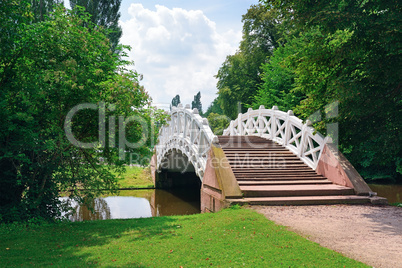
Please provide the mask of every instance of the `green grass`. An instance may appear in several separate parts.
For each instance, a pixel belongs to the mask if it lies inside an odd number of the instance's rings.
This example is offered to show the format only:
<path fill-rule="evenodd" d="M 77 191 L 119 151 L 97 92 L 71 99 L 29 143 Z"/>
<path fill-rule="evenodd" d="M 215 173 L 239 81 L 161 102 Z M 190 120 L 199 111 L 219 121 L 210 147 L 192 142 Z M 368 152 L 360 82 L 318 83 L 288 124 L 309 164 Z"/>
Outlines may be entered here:
<path fill-rule="evenodd" d="M 122 175 L 122 179 L 119 180 L 120 189 L 121 188 L 153 188 L 154 186 L 150 172 L 150 168 L 148 167 L 146 168 L 134 166 L 127 166 L 126 168 L 126 172 Z"/>
<path fill-rule="evenodd" d="M 0 265 L 4 267 L 25 267 L 35 265 L 40 267 L 52 265 L 62 267 L 92 267 L 96 266 L 117 267 L 271 267 L 369 267 L 309 241 L 269 221 L 263 216 L 251 210 L 243 209 L 227 209 L 217 213 L 182 216 L 124 220 L 111 220 L 87 222 L 65 223 L 43 226 L 21 227 L 10 225 L 0 227 Z"/>

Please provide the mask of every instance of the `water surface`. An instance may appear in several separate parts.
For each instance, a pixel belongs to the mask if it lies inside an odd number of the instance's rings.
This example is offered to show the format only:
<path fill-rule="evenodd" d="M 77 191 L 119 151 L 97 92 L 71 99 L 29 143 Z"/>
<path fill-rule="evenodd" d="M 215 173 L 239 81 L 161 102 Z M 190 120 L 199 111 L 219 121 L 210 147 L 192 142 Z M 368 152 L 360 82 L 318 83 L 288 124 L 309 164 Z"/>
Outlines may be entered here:
<path fill-rule="evenodd" d="M 85 206 L 81 206 L 72 200 L 72 204 L 76 211 L 68 217 L 72 221 L 100 220 L 107 219 L 117 219 L 140 218 L 159 216 L 186 215 L 200 213 L 200 189 L 183 189 L 171 191 L 161 190 L 140 190 L 120 191 L 119 195 L 115 196 L 98 197 L 91 202 L 94 209 L 94 214 Z M 68 200 L 64 196 L 61 200 Z"/>
<path fill-rule="evenodd" d="M 368 184 L 371 189 L 375 192 L 377 192 L 377 196 L 384 197 L 388 199 L 388 203 L 394 203 L 399 202 L 397 203 L 402 203 L 402 185 L 382 184 Z"/>

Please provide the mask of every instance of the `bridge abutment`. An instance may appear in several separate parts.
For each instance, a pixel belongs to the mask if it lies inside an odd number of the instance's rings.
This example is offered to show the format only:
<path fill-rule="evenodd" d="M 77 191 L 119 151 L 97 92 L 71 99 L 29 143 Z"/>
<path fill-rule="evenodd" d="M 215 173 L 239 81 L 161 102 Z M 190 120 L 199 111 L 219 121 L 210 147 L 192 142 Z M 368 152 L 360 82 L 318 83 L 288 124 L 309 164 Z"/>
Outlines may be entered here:
<path fill-rule="evenodd" d="M 220 146 L 212 144 L 210 149 L 203 179 L 201 189 L 201 212 L 216 212 L 231 205 L 228 199 L 237 200 L 241 199 L 243 196 L 238 184 L 235 176 L 230 166 L 229 162 Z"/>

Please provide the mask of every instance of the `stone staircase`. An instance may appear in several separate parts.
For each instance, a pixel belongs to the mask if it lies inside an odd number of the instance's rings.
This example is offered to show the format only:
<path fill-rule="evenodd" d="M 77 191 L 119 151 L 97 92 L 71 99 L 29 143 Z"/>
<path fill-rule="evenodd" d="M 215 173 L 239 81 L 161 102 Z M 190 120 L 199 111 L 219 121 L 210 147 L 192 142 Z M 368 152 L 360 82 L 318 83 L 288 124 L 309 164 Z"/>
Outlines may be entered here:
<path fill-rule="evenodd" d="M 353 189 L 348 187 L 337 185 L 333 183 L 326 178 L 318 174 L 295 155 L 284 147 L 272 141 L 256 136 L 219 136 L 219 144 L 224 152 L 243 195 L 243 199 L 232 199 L 226 200 L 232 203 L 247 203 L 253 205 L 296 205 L 354 203 L 352 204 L 369 203 L 371 199 L 367 196 L 360 196 L 356 195 Z"/>

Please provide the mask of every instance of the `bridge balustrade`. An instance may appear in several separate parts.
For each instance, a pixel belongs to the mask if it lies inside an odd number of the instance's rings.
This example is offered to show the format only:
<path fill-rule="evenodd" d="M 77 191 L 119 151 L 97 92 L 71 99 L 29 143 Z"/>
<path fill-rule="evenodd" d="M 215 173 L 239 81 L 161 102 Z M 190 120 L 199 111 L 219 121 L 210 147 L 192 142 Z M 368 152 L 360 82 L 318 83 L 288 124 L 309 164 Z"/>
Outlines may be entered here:
<path fill-rule="evenodd" d="M 320 133 L 316 133 L 309 119 L 304 125 L 302 120 L 296 117 L 290 109 L 287 113 L 279 110 L 275 105 L 272 109 L 266 109 L 263 105 L 257 110 L 249 109 L 247 113 L 243 114 L 239 114 L 237 119 L 231 121 L 229 127 L 223 131 L 223 135 L 234 136 L 244 136 L 253 135 L 272 140 L 284 146 L 296 155 L 311 168 L 316 169 L 325 144 L 332 141 L 329 137 L 324 138 Z M 193 166 L 198 177 L 202 180 L 205 170 L 208 153 L 212 143 L 218 143 L 218 138 L 213 133 L 209 126 L 207 119 L 200 116 L 197 109 L 191 110 L 188 104 L 184 109 L 181 103 L 177 107 L 173 107 L 171 113 L 171 119 L 160 129 L 159 141 L 156 147 L 157 163 L 157 169 L 161 170 L 162 164 L 166 157 L 175 150 L 180 152 L 188 158 L 188 160 Z"/>
<path fill-rule="evenodd" d="M 157 161 L 157 167 L 160 171 L 163 162 L 166 158 L 166 156 L 174 150 L 179 151 L 188 158 L 189 161 L 193 166 L 198 177 L 202 180 L 206 165 L 208 152 L 213 142 L 218 143 L 218 138 L 213 133 L 210 128 L 207 119 L 200 116 L 198 111 L 196 108 L 191 110 L 188 104 L 184 109 L 181 103 L 177 107 L 173 107 L 171 113 L 171 119 L 161 128 L 159 136 L 159 141 L 156 147 Z"/>
<path fill-rule="evenodd" d="M 237 135 L 242 136 L 253 135 L 258 136 L 272 140 L 282 145 L 298 156 L 302 161 L 315 170 L 317 166 L 323 150 L 324 146 L 327 142 L 331 142 L 331 138 L 327 137 L 324 138 L 320 133 L 316 133 L 309 119 L 304 125 L 302 120 L 296 117 L 290 109 L 287 113 L 280 111 L 276 105 L 271 109 L 266 109 L 261 105 L 258 110 L 249 109 L 247 113 L 243 114 L 239 114 L 237 119 L 231 121 L 229 127 L 223 131 L 223 135 L 228 135 L 233 136 Z"/>

